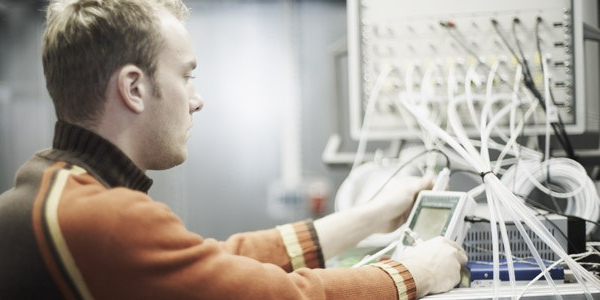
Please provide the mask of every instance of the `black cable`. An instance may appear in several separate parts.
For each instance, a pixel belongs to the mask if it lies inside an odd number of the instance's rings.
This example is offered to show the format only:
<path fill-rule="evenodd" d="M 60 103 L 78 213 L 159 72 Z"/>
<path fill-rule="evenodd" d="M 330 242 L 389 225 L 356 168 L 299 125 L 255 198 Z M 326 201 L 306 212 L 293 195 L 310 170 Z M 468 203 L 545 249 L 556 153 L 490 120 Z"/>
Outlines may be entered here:
<path fill-rule="evenodd" d="M 519 57 L 516 53 L 512 47 L 508 42 L 505 37 L 500 31 L 499 26 L 498 28 L 498 23 L 496 19 L 491 19 L 491 24 L 492 22 L 493 27 L 497 34 L 501 39 L 504 44 L 508 49 L 519 64 L 523 66 L 523 64 Z"/>
<path fill-rule="evenodd" d="M 546 174 L 547 174 L 546 183 L 546 188 L 549 188 L 547 189 L 552 190 L 550 185 L 554 185 L 555 186 L 551 180 L 550 175 L 550 167 L 548 163 Z M 560 209 L 557 199 L 552 195 L 550 193 L 549 197 L 554 207 L 554 211 L 559 211 Z"/>
<path fill-rule="evenodd" d="M 491 223 L 491 221 L 489 219 L 481 217 L 475 216 L 465 216 L 464 221 L 474 223 Z M 514 222 L 512 221 L 505 221 L 507 222 L 503 222 L 507 225 L 514 225 Z M 496 223 L 498 223 L 497 221 Z"/>
<path fill-rule="evenodd" d="M 491 68 L 488 64 L 481 60 L 481 58 L 472 50 L 468 47 L 468 43 L 463 39 L 459 32 L 454 23 L 449 21 L 447 22 L 440 22 L 439 24 L 446 29 L 448 33 L 463 50 L 474 58 L 478 63 L 480 65 L 486 68 L 487 71 L 490 72 Z M 502 83 L 504 83 L 509 86 L 510 86 L 508 82 L 505 79 L 498 77 Z"/>
<path fill-rule="evenodd" d="M 523 61 L 523 64 L 527 66 L 527 69 L 529 69 L 523 50 L 521 46 L 520 40 L 517 35 L 516 29 L 516 25 L 521 23 L 519 18 L 514 18 L 513 21 L 511 28 L 512 26 L 512 31 L 513 35 L 515 38 L 516 45 L 520 55 Z M 528 72 L 531 77 L 531 74 L 528 70 Z"/>
<path fill-rule="evenodd" d="M 531 74 L 528 64 L 524 63 L 526 57 L 519 57 L 508 42 L 506 38 L 502 33 L 499 28 L 498 23 L 494 18 L 491 21 L 496 33 L 504 44 L 506 46 L 522 68 L 523 80 L 524 84 L 527 88 L 534 96 L 539 101 L 541 106 L 544 111 L 546 111 L 545 103 L 543 100 L 543 96 L 537 88 Z M 520 41 L 515 34 L 515 38 L 517 45 L 520 45 Z M 513 21 L 513 25 L 516 23 Z M 514 20 L 519 20 L 515 18 Z"/>
<path fill-rule="evenodd" d="M 568 158 L 575 159 L 575 155 L 572 144 L 570 141 L 569 137 L 564 128 L 564 124 L 559 113 L 558 116 L 558 124 L 554 123 L 552 124 L 555 129 L 555 133 L 557 131 L 561 132 L 556 137 L 563 148 L 567 154 Z M 543 58 L 543 53 L 541 47 L 541 38 L 539 30 L 539 27 L 544 20 L 538 16 L 536 20 L 535 32 L 536 38 L 536 44 L 538 55 L 541 61 Z M 552 87 L 549 87 L 550 95 L 550 99 L 555 106 L 556 104 L 555 99 L 553 94 Z M 544 67 L 541 63 L 542 72 L 545 72 Z"/>
<path fill-rule="evenodd" d="M 533 76 L 532 76 L 530 67 L 522 49 L 520 40 L 518 37 L 516 30 L 516 26 L 521 23 L 519 18 L 514 18 L 513 21 L 511 28 L 512 26 L 512 32 L 518 49 L 522 60 L 523 72 L 524 70 L 527 74 L 528 78 L 530 78 L 533 83 Z"/>
<path fill-rule="evenodd" d="M 564 232 L 556 224 L 548 218 L 546 214 L 541 214 L 541 213 L 537 215 L 539 215 L 541 216 L 549 223 L 559 232 L 572 248 L 573 249 L 577 249 L 577 248 Z"/>
<path fill-rule="evenodd" d="M 519 57 L 508 42 L 506 38 L 502 33 L 499 28 L 497 20 L 493 19 L 492 18 L 491 22 L 495 31 L 501 40 L 504 44 L 509 50 L 518 63 L 522 68 L 523 80 L 524 84 L 527 88 L 534 96 L 539 102 L 543 110 L 546 111 L 545 101 L 543 101 L 543 97 L 535 85 L 528 64 L 524 64 L 525 57 Z M 513 33 L 515 33 L 515 40 L 520 49 L 520 42 L 516 35 L 516 31 L 514 26 L 513 27 Z M 518 19 L 513 19 L 513 26 L 515 25 Z M 522 53 L 522 49 L 520 52 Z"/>
<path fill-rule="evenodd" d="M 489 219 L 484 218 L 475 216 L 465 216 L 464 220 L 465 222 L 476 223 L 491 223 Z"/>
<path fill-rule="evenodd" d="M 546 111 L 546 108 L 543 96 L 536 86 L 531 75 L 530 69 L 521 49 L 520 42 L 516 36 L 517 44 L 523 60 L 521 59 L 510 45 L 505 37 L 499 29 L 497 20 L 493 19 L 492 20 L 493 27 L 503 42 L 520 65 L 522 66 L 523 80 L 525 86 L 534 96 L 538 101 L 543 110 Z M 446 29 L 449 34 L 457 43 L 465 51 L 476 59 L 479 64 L 483 66 L 489 71 L 492 69 L 476 55 L 466 44 L 466 42 L 459 37 L 457 31 L 455 24 L 451 22 L 440 22 L 440 25 Z M 575 160 L 574 152 L 571 144 L 564 129 L 564 125 L 559 125 L 553 122 L 551 124 L 556 138 L 566 152 L 568 157 Z M 520 22 L 516 17 L 513 22 L 513 32 L 516 33 L 515 25 Z M 508 82 L 499 76 L 500 81 L 508 85 Z M 560 124 L 563 124 L 559 114 L 558 116 Z"/>
<path fill-rule="evenodd" d="M 544 210 L 551 213 L 569 218 L 571 218 L 585 221 L 586 222 L 593 224 L 599 227 L 600 229 L 600 223 L 588 219 L 582 218 L 578 216 L 565 214 L 565 213 L 554 211 L 550 208 L 547 206 L 540 203 L 535 202 L 531 199 L 518 195 L 520 197 L 526 200 L 525 204 L 532 207 Z"/>
<path fill-rule="evenodd" d="M 520 44 L 521 44 L 516 34 L 516 25 L 521 23 L 519 19 L 515 18 L 513 21 L 513 33 L 517 46 L 522 57 L 519 57 L 515 51 L 508 42 L 506 38 L 499 29 L 498 22 L 494 19 L 491 20 L 494 30 L 517 61 L 522 67 L 523 80 L 524 84 L 527 88 L 534 96 L 538 101 L 543 110 L 547 110 L 543 96 L 536 86 L 526 59 L 523 54 Z M 574 159 L 574 155 L 571 144 L 566 142 L 566 133 L 563 127 L 554 122 L 551 123 L 555 135 L 562 147 L 566 151 L 569 158 Z M 559 115 L 559 122 L 562 122 Z M 539 29 L 537 38 L 539 39 Z"/>
<path fill-rule="evenodd" d="M 447 154 L 446 154 L 442 151 L 438 149 L 431 149 L 426 151 L 427 152 L 436 152 L 444 157 L 446 161 L 446 167 L 449 169 L 451 169 L 451 163 L 449 158 Z"/>
<path fill-rule="evenodd" d="M 564 140 L 560 144 L 566 146 L 565 151 L 567 152 L 567 156 L 571 158 L 576 158 L 573 147 L 569 139 L 569 136 L 565 130 L 565 127 L 561 117 L 560 114 L 557 114 L 558 120 L 558 124 L 554 123 L 552 124 L 557 126 L 559 131 L 560 131 L 561 135 L 556 137 Z M 550 98 L 552 102 L 555 106 L 557 105 L 554 96 L 553 90 L 551 86 L 549 87 L 550 97 Z M 541 48 L 537 51 L 540 51 L 540 56 L 541 54 Z"/>
<path fill-rule="evenodd" d="M 531 74 L 528 64 L 524 64 L 525 57 L 519 57 L 508 42 L 506 38 L 502 33 L 499 28 L 497 20 L 493 19 L 491 21 L 494 29 L 497 34 L 519 64 L 522 68 L 523 80 L 525 85 L 530 91 L 540 102 L 540 104 L 545 112 L 546 108 L 542 95 L 536 87 Z M 519 46 L 520 42 L 516 36 L 514 36 Z M 513 21 L 513 25 L 516 23 Z M 514 20 L 519 20 L 515 18 Z"/>
<path fill-rule="evenodd" d="M 469 54 L 478 61 L 478 63 L 485 66 L 489 68 L 485 62 L 481 61 L 481 60 L 478 55 L 467 46 L 465 41 L 461 39 L 463 37 L 461 37 L 457 34 L 455 35 L 452 30 L 456 28 L 455 27 L 454 23 L 448 22 L 440 22 L 440 25 L 445 28 L 451 37 L 457 42 L 459 46 Z"/>

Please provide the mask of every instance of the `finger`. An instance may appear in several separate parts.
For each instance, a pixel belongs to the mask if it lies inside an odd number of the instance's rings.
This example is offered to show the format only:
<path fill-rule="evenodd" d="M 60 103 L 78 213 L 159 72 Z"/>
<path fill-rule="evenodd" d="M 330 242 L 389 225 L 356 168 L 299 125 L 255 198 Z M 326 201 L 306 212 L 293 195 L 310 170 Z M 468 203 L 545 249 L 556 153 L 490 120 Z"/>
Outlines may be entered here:
<path fill-rule="evenodd" d="M 404 248 L 403 252 L 405 255 L 409 255 L 413 253 L 415 250 L 415 246 L 405 245 Z"/>
<path fill-rule="evenodd" d="M 461 266 L 465 266 L 468 261 L 468 256 L 462 251 L 458 253 L 457 257 Z"/>
<path fill-rule="evenodd" d="M 460 244 L 459 244 L 455 241 L 445 238 L 444 238 L 447 243 L 461 252 L 465 253 L 464 252 L 464 250 Z"/>
<path fill-rule="evenodd" d="M 465 251 L 459 244 L 454 241 L 444 238 L 445 243 L 451 247 L 456 251 L 456 257 L 462 262 L 463 260 L 465 264 L 468 260 L 468 258 Z"/>
<path fill-rule="evenodd" d="M 436 236 L 424 242 L 424 243 L 431 244 L 443 244 L 450 240 L 447 239 L 442 236 Z"/>
<path fill-rule="evenodd" d="M 431 189 L 433 187 L 434 183 L 434 179 L 433 175 L 427 175 L 423 177 L 422 177 L 420 181 L 420 188 L 419 190 L 427 189 Z"/>

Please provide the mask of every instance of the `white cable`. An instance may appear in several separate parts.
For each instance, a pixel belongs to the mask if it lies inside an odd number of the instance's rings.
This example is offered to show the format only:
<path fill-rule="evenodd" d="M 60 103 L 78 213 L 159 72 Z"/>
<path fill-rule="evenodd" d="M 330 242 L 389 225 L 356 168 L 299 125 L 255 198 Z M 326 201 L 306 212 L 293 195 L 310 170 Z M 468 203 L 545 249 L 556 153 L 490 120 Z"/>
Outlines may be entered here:
<path fill-rule="evenodd" d="M 467 135 L 462 126 L 462 122 L 458 117 L 456 106 L 457 104 L 462 102 L 485 101 L 488 105 L 488 112 L 490 112 L 489 107 L 493 104 L 506 99 L 513 99 L 509 104 L 514 106 L 511 112 L 521 103 L 526 102 L 537 103 L 532 101 L 521 100 L 517 102 L 514 101 L 514 94 L 504 94 L 506 93 L 496 94 L 490 93 L 489 97 L 481 96 L 453 95 L 454 90 L 449 87 L 448 92 L 448 121 L 450 126 L 458 137 L 461 134 Z M 510 142 L 510 139 L 506 138 L 505 140 L 510 147 L 506 149 L 504 154 L 499 158 L 503 158 L 507 154 L 517 155 L 517 150 L 525 150 L 523 149 L 519 149 L 516 144 Z M 488 147 L 494 146 L 493 149 L 503 150 L 506 146 L 502 146 L 490 139 L 487 139 Z M 531 149 L 525 149 L 527 155 L 536 157 L 539 156 L 537 152 Z M 504 135 L 498 128 L 497 126 L 491 126 L 492 130 L 500 137 Z M 449 71 L 449 77 L 448 82 L 451 87 L 453 80 L 453 73 Z M 471 144 L 480 146 L 482 141 L 471 140 Z M 526 121 L 534 111 L 532 108 L 525 119 Z M 495 118 L 499 119 L 495 122 L 500 122 L 500 117 L 497 112 Z M 464 142 L 464 138 L 460 138 L 461 142 Z M 515 142 L 517 137 L 514 137 Z M 479 128 L 480 124 L 476 126 Z"/>
<path fill-rule="evenodd" d="M 524 147 L 520 149 L 518 153 L 515 153 L 512 148 L 507 148 L 507 153 L 516 157 L 519 153 L 522 159 L 531 159 L 535 160 L 536 159 L 540 160 L 543 158 L 543 154 L 535 150 Z M 492 140 L 488 140 L 488 149 L 494 149 L 492 150 L 502 151 L 506 148 L 505 146 L 495 142 Z M 471 139 L 470 142 L 475 146 L 481 147 L 481 141 Z"/>
<path fill-rule="evenodd" d="M 463 158 L 471 163 L 477 172 L 484 172 L 484 167 L 481 162 L 478 158 L 473 159 L 473 157 L 455 140 L 445 131 L 435 124 L 429 120 L 427 118 L 422 112 L 408 103 L 407 99 L 400 95 L 397 100 L 399 105 L 404 108 L 413 115 L 413 116 L 421 126 L 425 130 L 436 136 L 441 139 L 449 145 Z"/>
<path fill-rule="evenodd" d="M 502 150 L 498 158 L 498 162 L 501 162 L 506 154 L 511 150 L 513 151 L 513 155 L 517 156 L 521 152 L 517 153 L 518 149 L 516 146 L 516 140 L 519 136 L 517 133 L 521 131 L 525 123 L 534 112 L 537 107 L 537 102 L 533 102 L 529 109 L 526 112 L 523 118 L 519 123 L 515 129 L 514 134 L 511 134 L 511 137 L 506 145 Z M 501 165 L 500 163 L 496 163 L 496 166 L 493 173 L 497 173 L 497 171 Z"/>
<path fill-rule="evenodd" d="M 377 78 L 375 82 L 374 86 L 368 99 L 364 117 L 360 132 L 359 142 L 352 168 L 353 169 L 359 164 L 363 161 L 366 150 L 367 136 L 366 136 L 369 129 L 372 115 L 373 110 L 374 111 L 376 102 L 379 98 L 379 95 L 384 83 L 388 76 L 391 70 L 391 67 L 386 65 L 381 72 Z"/>
<path fill-rule="evenodd" d="M 485 153 L 488 153 L 489 148 L 487 144 L 490 139 L 490 135 L 492 130 L 503 117 L 511 112 L 514 108 L 515 103 L 511 103 L 510 105 L 502 108 L 490 121 L 482 132 L 481 136 L 482 142 L 482 154 L 485 148 Z M 511 148 L 514 152 L 516 156 L 518 150 L 515 145 L 518 135 L 513 135 L 508 141 L 504 148 L 500 154 L 496 166 L 493 171 L 495 174 L 500 168 L 502 160 L 506 154 Z M 534 111 L 536 106 L 532 105 L 526 114 L 526 118 Z M 518 128 L 523 128 L 523 122 L 520 122 Z M 489 155 L 485 158 L 489 159 Z"/>
<path fill-rule="evenodd" d="M 435 182 L 431 190 L 434 191 L 445 191 L 448 187 L 450 173 L 450 169 L 446 167 L 444 167 L 438 174 L 436 178 Z"/>
<path fill-rule="evenodd" d="M 500 231 L 502 238 L 509 275 L 509 279 L 511 287 L 513 291 L 513 295 L 515 292 L 515 279 L 513 257 L 510 245 L 510 241 L 508 236 L 508 232 L 506 228 L 505 222 L 500 209 L 500 202 L 496 199 L 496 195 L 493 195 L 492 202 L 497 202 L 497 204 L 495 205 L 497 217 L 500 227 Z"/>
<path fill-rule="evenodd" d="M 592 284 L 600 288 L 600 280 L 592 276 L 584 269 L 568 257 L 562 248 L 548 230 L 526 206 L 493 174 L 486 174 L 485 179 L 486 187 L 492 194 L 497 195 L 497 199 L 510 214 L 533 256 L 540 267 L 544 268 L 545 266 L 527 233 L 520 222 L 523 222 L 535 233 L 556 253 L 561 257 L 563 257 L 586 292 L 589 296 L 589 291 L 585 285 L 585 281 Z M 399 96 L 398 101 L 407 111 L 413 114 L 415 118 L 423 128 L 439 138 L 450 146 L 467 161 L 470 163 L 474 170 L 483 174 L 489 170 L 489 160 L 487 163 L 488 169 L 486 169 L 486 161 L 482 157 L 469 155 L 471 154 L 450 135 L 425 117 L 422 112 L 410 106 L 407 100 Z M 549 285 L 556 291 L 554 283 L 548 278 L 546 278 Z M 482 143 L 482 149 L 486 145 Z"/>
<path fill-rule="evenodd" d="M 584 269 L 567 255 L 567 254 L 537 217 L 512 193 L 494 176 L 492 175 L 486 177 L 486 183 L 489 187 L 494 189 L 494 193 L 498 195 L 498 199 L 505 203 L 504 207 L 512 216 L 514 220 L 520 220 L 526 224 L 534 233 L 560 257 L 565 259 L 565 261 L 569 266 L 577 280 L 588 295 L 589 292 L 583 280 L 584 277 L 587 282 L 593 284 L 600 289 L 600 281 Z M 532 254 L 536 257 L 537 251 L 527 235 L 521 222 L 515 222 L 517 228 L 525 240 Z M 545 267 L 541 259 L 536 259 L 541 269 Z M 550 281 L 549 285 L 554 285 Z"/>
<path fill-rule="evenodd" d="M 490 212 L 490 220 L 492 240 L 493 256 L 493 287 L 495 298 L 497 297 L 499 285 L 499 261 L 498 232 L 496 222 L 497 218 L 501 228 L 502 238 L 507 257 L 511 257 L 510 245 L 503 220 L 497 207 L 496 201 L 490 189 L 486 189 L 486 194 L 488 201 Z M 477 152 L 468 138 L 456 113 L 456 100 L 454 96 L 454 91 L 450 86 L 448 92 L 449 101 L 448 114 L 448 121 L 454 132 L 456 134 L 462 145 L 473 157 L 479 157 Z M 494 76 L 495 70 L 498 66 L 498 61 L 493 65 L 488 84 L 487 102 L 484 106 L 484 109 L 482 113 L 480 129 L 482 130 L 486 129 L 484 134 L 482 134 L 482 146 L 481 150 L 483 161 L 489 160 L 489 157 L 486 158 L 487 152 L 485 134 L 489 136 L 491 130 L 504 114 L 510 112 L 506 108 L 511 109 L 510 106 L 502 109 L 498 114 L 499 117 L 494 118 L 487 127 L 485 122 L 486 116 L 486 107 L 490 108 L 493 101 L 490 88 Z M 514 269 L 512 259 L 508 259 L 508 264 L 511 286 L 514 290 L 515 286 Z M 449 79 L 450 84 L 453 81 Z M 485 150 L 486 154 L 482 155 Z"/>
<path fill-rule="evenodd" d="M 492 98 L 493 85 L 497 70 L 499 66 L 500 62 L 498 60 L 493 63 L 488 76 L 486 87 L 486 101 L 482 109 L 480 121 L 481 145 L 480 154 L 483 161 L 485 162 L 489 161 L 489 154 L 487 146 L 487 140 L 488 139 L 484 138 L 483 131 L 485 130 L 487 122 L 487 117 L 491 109 L 493 103 Z M 486 166 L 486 171 L 491 168 L 488 166 Z"/>
<path fill-rule="evenodd" d="M 453 149 L 446 146 L 440 143 L 435 143 L 435 147 L 448 157 L 452 164 L 453 169 L 464 169 L 468 170 L 472 169 L 472 165 L 468 162 Z"/>
<path fill-rule="evenodd" d="M 372 255 L 368 255 L 352 266 L 352 268 L 355 268 L 363 266 L 372 261 L 379 258 L 392 250 L 399 244 L 400 240 L 396 239 L 383 249 Z"/>
<path fill-rule="evenodd" d="M 497 299 L 499 284 L 500 284 L 499 267 L 499 254 L 497 222 L 496 220 L 495 205 L 493 201 L 493 197 L 490 189 L 485 189 L 487 200 L 490 213 L 490 230 L 492 238 L 492 244 L 493 266 L 493 291 L 494 299 Z"/>
<path fill-rule="evenodd" d="M 373 200 L 391 181 L 394 177 L 402 175 L 416 175 L 408 168 L 412 167 L 412 171 L 415 171 L 414 165 L 433 156 L 437 162 L 437 153 L 422 151 L 402 160 L 395 160 L 386 164 L 379 162 L 369 162 L 359 165 L 356 169 L 352 170 L 346 179 L 341 185 L 335 198 L 335 202 L 334 206 L 336 211 L 341 211 L 349 209 L 353 207 L 365 204 Z M 399 234 L 398 230 L 387 233 L 375 233 L 360 242 L 358 246 L 380 246 L 385 245 L 396 239 Z"/>
<path fill-rule="evenodd" d="M 517 65 L 515 74 L 515 78 L 513 88 L 513 92 L 509 122 L 510 138 L 506 145 L 498 157 L 495 164 L 494 173 L 498 172 L 505 156 L 508 152 L 508 149 L 512 149 L 516 158 L 520 156 L 519 149 L 517 145 L 516 140 L 518 138 L 520 130 L 517 130 L 515 123 L 516 121 L 516 109 L 520 103 L 519 94 L 519 89 L 521 84 L 522 70 L 521 65 Z M 524 124 L 528 118 L 526 113 L 526 116 L 521 120 L 521 124 Z M 535 108 L 534 109 L 530 109 L 532 113 Z M 518 128 L 522 128 L 522 125 Z"/>
<path fill-rule="evenodd" d="M 497 94 L 494 97 L 493 88 L 494 84 L 494 80 L 497 76 L 496 74 L 501 61 L 497 59 L 493 64 L 488 75 L 486 86 L 486 100 L 482 109 L 480 123 L 480 131 L 484 130 L 488 115 L 491 116 L 492 114 L 492 105 L 497 101 L 501 99 L 501 96 Z M 496 132 L 498 136 L 504 141 L 508 141 L 508 137 L 501 131 L 497 130 Z M 489 160 L 488 156 L 487 149 L 482 149 L 481 151 L 482 157 L 485 162 Z M 510 94 L 505 98 L 512 101 L 513 94 Z M 482 145 L 485 145 L 486 141 L 482 140 Z"/>
<path fill-rule="evenodd" d="M 486 191 L 485 186 L 485 184 L 481 184 L 477 186 L 468 191 L 467 194 L 473 198 L 475 198 L 481 194 Z"/>
<path fill-rule="evenodd" d="M 515 78 L 513 88 L 513 98 L 512 96 L 513 107 L 517 107 L 514 105 L 519 103 L 519 90 L 521 85 L 522 75 L 522 66 L 518 63 L 515 73 Z M 511 112 L 509 122 L 510 136 L 512 137 L 518 135 L 519 131 L 516 130 L 516 126 L 515 122 L 516 116 L 516 111 L 514 108 Z"/>
<path fill-rule="evenodd" d="M 437 66 L 435 62 L 430 62 L 427 67 L 421 83 L 420 96 L 420 105 L 424 105 L 428 103 L 427 99 L 432 99 L 435 95 L 435 90 L 433 86 L 432 79 L 433 74 Z"/>
<path fill-rule="evenodd" d="M 477 63 L 470 66 L 467 72 L 465 80 L 465 93 L 468 110 L 473 124 L 475 128 L 479 131 L 480 127 L 479 126 L 479 121 L 476 114 L 475 109 L 473 102 L 472 86 L 473 80 L 478 79 L 477 74 L 474 72 L 477 67 L 478 63 Z M 481 84 L 481 80 L 478 80 L 474 82 L 478 88 Z"/>
<path fill-rule="evenodd" d="M 458 116 L 456 108 L 457 104 L 457 100 L 454 96 L 454 90 L 451 86 L 455 85 L 451 82 L 454 81 L 453 72 L 449 73 L 448 101 L 448 111 L 447 116 L 448 122 L 454 133 L 462 144 L 467 153 L 471 156 L 477 156 L 478 151 L 474 147 L 470 142 L 468 137 L 460 120 Z"/>
<path fill-rule="evenodd" d="M 502 185 L 498 178 L 491 174 L 483 178 L 489 191 L 499 200 L 505 205 L 502 205 L 509 214 L 529 249 L 536 262 L 537 262 L 541 270 L 545 267 L 545 265 L 538 252 L 523 226 L 522 221 L 524 221 L 533 231 L 537 233 L 540 238 L 552 248 L 553 246 L 559 248 L 561 252 L 562 249 L 554 237 L 549 234 L 547 230 L 533 214 L 524 207 L 520 207 L 518 202 L 513 205 L 506 205 L 512 199 L 517 198 L 511 193 L 507 193 L 506 187 Z M 558 294 L 555 284 L 549 276 L 544 277 L 557 296 Z"/>
<path fill-rule="evenodd" d="M 537 276 L 528 283 L 518 296 L 517 299 L 520 299 L 531 286 L 551 270 L 560 264 L 563 263 L 564 259 L 560 259 L 550 265 L 546 268 L 542 270 L 541 271 Z M 580 259 L 588 256 L 593 253 L 587 252 L 585 253 L 574 254 L 568 255 L 576 261 Z"/>
<path fill-rule="evenodd" d="M 422 107 L 422 101 L 417 102 L 416 97 L 414 90 L 414 75 L 416 71 L 419 67 L 419 62 L 411 62 L 406 69 L 406 76 L 405 74 L 406 82 L 405 88 L 406 90 L 406 96 L 408 100 L 413 105 Z M 426 141 L 430 140 L 426 132 L 422 130 L 419 126 L 416 126 L 421 133 L 420 138 L 426 145 L 427 143 Z M 406 112 L 401 107 L 397 107 L 400 109 L 397 111 L 401 112 L 402 117 L 404 118 Z M 405 123 L 408 121 L 404 121 Z"/>
<path fill-rule="evenodd" d="M 445 101 L 445 99 L 436 95 L 435 84 L 433 81 L 432 77 L 434 73 L 439 73 L 439 64 L 434 61 L 429 63 L 421 84 L 421 105 L 427 108 L 429 112 L 430 116 L 429 118 L 439 125 L 443 122 L 442 105 Z M 430 137 L 427 141 L 424 141 L 427 149 L 431 149 L 433 142 Z M 453 69 L 455 65 L 451 65 L 451 69 Z"/>
<path fill-rule="evenodd" d="M 401 238 L 397 238 L 387 246 L 381 250 L 380 250 L 374 254 L 371 255 L 367 255 L 362 259 L 358 262 L 351 267 L 355 268 L 363 266 L 368 263 L 381 257 L 392 250 L 393 249 L 401 242 Z M 397 231 L 403 232 L 404 231 L 408 228 L 404 223 Z"/>
<path fill-rule="evenodd" d="M 416 102 L 414 98 L 414 90 L 413 92 L 414 83 L 413 79 L 415 71 L 418 67 L 416 63 L 410 63 L 406 71 L 406 92 L 409 98 L 411 103 L 416 106 Z"/>
<path fill-rule="evenodd" d="M 560 198 L 572 198 L 567 203 L 564 213 L 570 215 L 574 215 L 588 220 L 597 221 L 600 217 L 600 200 L 595 185 L 582 166 L 577 162 L 567 158 L 552 158 L 541 163 L 537 160 L 523 160 L 509 168 L 502 178 L 503 185 L 510 186 L 514 194 L 527 196 L 536 188 L 553 197 Z M 567 191 L 563 193 L 551 191 L 540 182 L 546 181 L 548 170 L 551 174 L 552 183 Z M 596 226 L 592 224 L 586 224 L 586 232 L 589 234 Z"/>
<path fill-rule="evenodd" d="M 492 194 L 490 187 L 486 191 L 486 195 L 490 212 L 491 219 L 497 219 L 500 226 L 500 231 L 504 248 L 508 271 L 511 290 L 515 294 L 516 288 L 513 258 L 510 246 L 510 243 L 505 223 L 500 210 L 500 202 L 496 199 L 497 194 Z M 504 117 L 504 115 L 510 113 L 510 128 L 511 138 L 516 139 L 514 128 L 514 120 L 515 110 L 519 103 L 516 91 L 520 80 L 520 68 L 517 68 L 517 72 L 515 76 L 515 85 L 513 89 L 513 96 L 510 104 L 501 109 L 490 121 L 485 129 L 481 127 L 482 132 L 481 139 L 482 147 L 481 152 L 485 151 L 487 157 L 488 147 L 489 135 L 498 122 Z M 497 298 L 497 290 L 499 283 L 499 252 L 496 245 L 498 238 L 495 223 L 491 226 L 492 236 L 496 238 L 493 241 L 493 258 L 494 264 L 493 268 L 494 274 L 494 294 Z M 497 174 L 502 163 L 506 150 L 511 149 L 517 154 L 518 150 L 517 145 L 511 146 L 510 139 L 498 158 L 493 172 Z M 491 106 L 491 96 L 488 89 L 492 82 L 488 82 L 487 98 L 489 102 L 486 106 Z M 489 160 L 489 156 L 485 159 Z"/>

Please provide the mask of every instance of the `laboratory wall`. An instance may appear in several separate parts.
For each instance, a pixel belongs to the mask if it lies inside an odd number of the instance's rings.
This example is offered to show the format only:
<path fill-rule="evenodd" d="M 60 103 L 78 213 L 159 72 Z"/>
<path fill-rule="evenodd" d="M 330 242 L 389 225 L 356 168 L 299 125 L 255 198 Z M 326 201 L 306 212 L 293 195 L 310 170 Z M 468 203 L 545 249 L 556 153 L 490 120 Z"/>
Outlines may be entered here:
<path fill-rule="evenodd" d="M 205 102 L 204 109 L 194 116 L 194 125 L 189 143 L 189 155 L 186 163 L 169 170 L 148 172 L 155 182 L 149 194 L 155 199 L 167 203 L 182 219 L 191 230 L 204 236 L 223 239 L 236 232 L 268 228 L 281 223 L 314 216 L 304 203 L 292 214 L 276 214 L 270 206 L 275 196 L 268 188 L 281 180 L 286 154 L 282 152 L 285 134 L 286 111 L 296 115 L 295 129 L 299 140 L 293 157 L 300 162 L 292 171 L 301 175 L 299 190 L 305 189 L 307 182 L 318 182 L 325 187 L 325 210 L 330 212 L 335 191 L 348 172 L 348 167 L 328 167 L 321 161 L 321 154 L 329 137 L 337 128 L 336 112 L 339 83 L 336 84 L 331 52 L 332 45 L 344 40 L 346 33 L 346 1 L 261 1 L 257 0 L 235 1 L 186 1 L 192 12 L 187 24 L 197 53 L 198 65 L 194 81 Z M 51 146 L 55 117 L 51 101 L 46 91 L 40 59 L 44 1 L 0 1 L 0 192 L 10 188 L 17 168 L 37 150 Z"/>

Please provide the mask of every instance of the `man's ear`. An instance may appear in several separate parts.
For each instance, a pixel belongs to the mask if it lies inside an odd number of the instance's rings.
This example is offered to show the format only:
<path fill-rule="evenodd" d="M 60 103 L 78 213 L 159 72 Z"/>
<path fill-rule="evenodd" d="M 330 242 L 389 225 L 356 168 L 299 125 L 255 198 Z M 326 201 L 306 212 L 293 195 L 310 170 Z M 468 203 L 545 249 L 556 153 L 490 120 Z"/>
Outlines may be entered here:
<path fill-rule="evenodd" d="M 144 109 L 144 102 L 148 96 L 151 90 L 148 81 L 145 77 L 145 73 L 138 67 L 129 63 L 123 67 L 118 71 L 117 82 L 118 90 L 122 100 L 126 106 L 134 113 L 141 113 Z"/>

